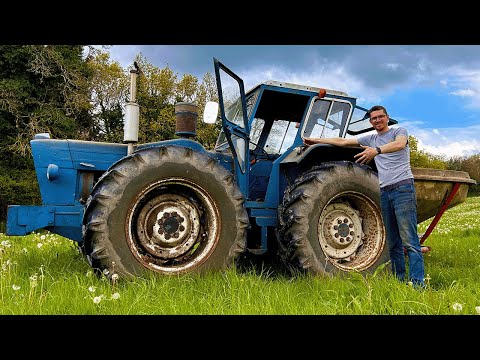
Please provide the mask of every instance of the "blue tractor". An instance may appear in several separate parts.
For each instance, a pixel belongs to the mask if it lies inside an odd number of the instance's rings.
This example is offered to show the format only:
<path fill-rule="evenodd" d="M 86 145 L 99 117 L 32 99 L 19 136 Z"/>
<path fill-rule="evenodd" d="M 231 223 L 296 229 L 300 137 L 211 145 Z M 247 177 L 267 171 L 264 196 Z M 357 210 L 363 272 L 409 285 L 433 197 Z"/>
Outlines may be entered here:
<path fill-rule="evenodd" d="M 22 235 L 43 228 L 78 242 L 93 268 L 107 275 L 138 276 L 150 272 L 173 274 L 225 269 L 246 254 L 257 256 L 269 254 L 291 268 L 317 275 L 353 271 L 370 272 L 389 259 L 379 202 L 379 187 L 375 165 L 359 165 L 353 160 L 360 148 L 339 148 L 328 145 L 303 146 L 303 137 L 353 136 L 372 130 L 365 109 L 356 104 L 356 99 L 343 92 L 274 81 L 263 82 L 245 93 L 243 80 L 214 58 L 219 101 L 207 103 L 202 120 L 210 124 L 221 118 L 222 129 L 214 150 L 208 151 L 194 139 L 197 114 L 195 104 L 176 103 L 177 133 L 181 138 L 138 145 L 138 106 L 135 102 L 135 79 L 139 70 L 131 70 L 130 102 L 126 104 L 124 144 L 51 139 L 45 134 L 38 134 L 31 144 L 42 200 L 42 206 L 8 206 L 7 235 Z M 434 215 L 438 208 L 423 206 L 419 198 L 419 222 Z M 465 189 L 452 204 L 464 201 Z M 458 180 L 468 189 L 470 179 Z M 390 125 L 398 123 L 391 118 Z"/>

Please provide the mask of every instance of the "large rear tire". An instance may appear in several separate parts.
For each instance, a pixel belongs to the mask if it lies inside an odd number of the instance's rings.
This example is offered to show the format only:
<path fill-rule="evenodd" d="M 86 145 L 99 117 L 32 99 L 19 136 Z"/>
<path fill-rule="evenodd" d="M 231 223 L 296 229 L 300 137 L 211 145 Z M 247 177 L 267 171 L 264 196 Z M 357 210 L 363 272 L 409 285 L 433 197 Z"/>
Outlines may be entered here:
<path fill-rule="evenodd" d="M 345 161 L 326 163 L 301 176 L 285 192 L 279 218 L 280 225 L 278 234 L 280 254 L 285 264 L 292 269 L 317 275 L 327 275 L 331 273 L 343 273 L 351 271 L 371 272 L 389 259 L 388 248 L 381 214 L 378 177 L 369 167 Z"/>
<path fill-rule="evenodd" d="M 231 174 L 208 155 L 182 146 L 170 145 L 138 151 L 116 163 L 100 178 L 87 202 L 83 223 L 85 252 L 93 268 L 110 277 L 115 273 L 121 276 L 141 276 L 147 272 L 174 274 L 224 269 L 232 265 L 240 254 L 245 251 L 246 239 L 246 230 L 249 224 L 248 216 L 243 204 L 244 199 Z"/>

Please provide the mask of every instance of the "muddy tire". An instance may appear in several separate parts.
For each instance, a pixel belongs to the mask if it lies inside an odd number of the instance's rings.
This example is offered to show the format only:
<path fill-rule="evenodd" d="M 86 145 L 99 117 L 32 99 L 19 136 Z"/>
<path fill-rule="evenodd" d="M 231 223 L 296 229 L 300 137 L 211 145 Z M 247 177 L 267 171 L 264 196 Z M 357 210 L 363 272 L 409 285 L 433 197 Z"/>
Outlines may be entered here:
<path fill-rule="evenodd" d="M 87 202 L 82 226 L 85 252 L 92 267 L 110 277 L 115 273 L 121 276 L 141 276 L 149 272 L 175 274 L 224 269 L 234 264 L 238 256 L 245 251 L 246 231 L 249 224 L 248 216 L 243 204 L 244 199 L 231 174 L 208 155 L 185 147 L 171 145 L 140 150 L 114 164 L 99 180 Z"/>
<path fill-rule="evenodd" d="M 351 271 L 371 272 L 389 259 L 388 249 L 381 215 L 378 176 L 369 167 L 346 161 L 344 162 L 329 162 L 302 175 L 285 192 L 279 216 L 279 227 L 278 236 L 280 257 L 291 270 L 305 272 L 316 275 L 324 275 L 344 273 Z"/>

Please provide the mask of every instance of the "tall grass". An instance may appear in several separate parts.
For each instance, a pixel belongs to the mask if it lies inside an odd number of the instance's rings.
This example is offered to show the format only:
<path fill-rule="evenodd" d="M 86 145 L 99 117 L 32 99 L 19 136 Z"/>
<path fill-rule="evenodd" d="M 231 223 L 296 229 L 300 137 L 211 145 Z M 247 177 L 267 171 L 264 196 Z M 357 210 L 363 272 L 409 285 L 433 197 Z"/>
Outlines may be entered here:
<path fill-rule="evenodd" d="M 268 267 L 241 272 L 237 269 L 203 275 L 163 276 L 153 275 L 146 278 L 112 283 L 93 274 L 88 264 L 72 241 L 47 232 L 35 233 L 25 237 L 8 237 L 0 233 L 0 314 L 166 314 L 293 314 L 464 314 L 480 314 L 480 197 L 468 197 L 466 202 L 446 212 L 424 245 L 432 246 L 432 251 L 425 254 L 427 290 L 419 291 L 394 279 L 386 267 L 371 275 L 363 276 L 353 273 L 330 279 L 301 276 L 291 277 L 275 273 Z M 419 233 L 423 233 L 430 222 L 419 224 Z"/>

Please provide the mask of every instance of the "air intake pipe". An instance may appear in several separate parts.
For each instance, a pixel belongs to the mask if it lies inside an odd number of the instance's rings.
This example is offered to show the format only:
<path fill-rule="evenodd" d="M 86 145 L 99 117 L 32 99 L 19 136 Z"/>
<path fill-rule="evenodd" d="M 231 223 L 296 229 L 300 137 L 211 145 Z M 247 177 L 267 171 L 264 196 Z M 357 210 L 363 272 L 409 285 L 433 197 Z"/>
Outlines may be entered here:
<path fill-rule="evenodd" d="M 196 126 L 198 114 L 198 108 L 195 104 L 186 102 L 180 102 L 175 104 L 176 128 L 175 134 L 181 137 L 185 138 L 196 137 Z"/>

